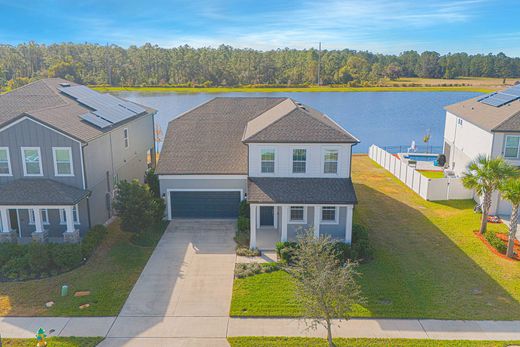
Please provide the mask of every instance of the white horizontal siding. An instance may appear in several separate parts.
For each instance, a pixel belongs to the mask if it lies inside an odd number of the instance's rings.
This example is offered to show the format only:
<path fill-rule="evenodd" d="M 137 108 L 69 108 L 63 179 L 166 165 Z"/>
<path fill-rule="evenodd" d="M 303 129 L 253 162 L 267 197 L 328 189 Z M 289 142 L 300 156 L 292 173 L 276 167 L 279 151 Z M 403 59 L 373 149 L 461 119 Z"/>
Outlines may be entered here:
<path fill-rule="evenodd" d="M 249 144 L 249 176 L 254 177 L 332 177 L 346 178 L 350 177 L 351 144 L 258 144 Z M 334 149 L 338 150 L 338 174 L 323 174 L 323 155 L 325 149 Z M 292 174 L 292 155 L 293 149 L 307 149 L 307 155 L 306 174 Z M 260 154 L 262 149 L 271 149 L 275 149 L 275 170 L 274 174 L 266 174 L 261 172 L 261 159 Z"/>

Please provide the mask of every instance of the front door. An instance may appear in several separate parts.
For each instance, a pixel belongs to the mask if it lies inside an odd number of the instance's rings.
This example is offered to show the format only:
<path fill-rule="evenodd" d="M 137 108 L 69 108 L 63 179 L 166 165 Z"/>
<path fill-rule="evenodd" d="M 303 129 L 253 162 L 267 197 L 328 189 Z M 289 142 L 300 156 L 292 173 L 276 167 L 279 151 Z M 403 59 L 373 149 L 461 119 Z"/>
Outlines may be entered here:
<path fill-rule="evenodd" d="M 274 226 L 274 207 L 272 206 L 260 206 L 260 226 Z"/>
<path fill-rule="evenodd" d="M 18 210 L 16 209 L 9 209 L 9 213 L 10 223 L 11 229 L 13 229 L 19 232 L 18 217 Z"/>

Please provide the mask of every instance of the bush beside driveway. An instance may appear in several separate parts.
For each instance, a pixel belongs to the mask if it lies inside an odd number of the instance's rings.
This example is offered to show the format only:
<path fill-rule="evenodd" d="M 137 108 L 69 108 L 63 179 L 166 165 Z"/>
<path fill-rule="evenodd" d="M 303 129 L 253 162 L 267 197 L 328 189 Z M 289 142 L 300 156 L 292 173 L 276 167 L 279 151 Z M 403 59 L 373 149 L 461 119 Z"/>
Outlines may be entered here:
<path fill-rule="evenodd" d="M 509 320 L 520 319 L 520 262 L 512 262 L 498 257 L 472 234 L 480 225 L 480 215 L 473 213 L 474 202 L 469 200 L 440 202 L 425 201 L 366 156 L 354 156 L 352 175 L 359 201 L 355 209 L 355 222 L 368 226 L 371 243 L 374 247 L 374 259 L 358 268 L 362 274 L 361 283 L 364 295 L 368 298 L 368 304 L 357 309 L 353 316 L 365 317 Z M 294 284 L 288 275 L 279 271 L 235 280 L 231 316 L 283 316 L 294 317 L 300 314 L 291 297 Z M 508 232 L 504 225 L 489 224 L 489 232 Z"/>

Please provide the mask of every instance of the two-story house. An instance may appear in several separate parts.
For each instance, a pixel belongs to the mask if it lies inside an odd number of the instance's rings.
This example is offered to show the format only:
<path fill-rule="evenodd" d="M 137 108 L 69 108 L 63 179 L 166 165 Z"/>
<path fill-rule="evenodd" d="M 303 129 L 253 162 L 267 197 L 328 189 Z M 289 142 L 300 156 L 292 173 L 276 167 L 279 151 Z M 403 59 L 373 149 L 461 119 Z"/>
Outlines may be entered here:
<path fill-rule="evenodd" d="M 28 240 L 77 242 L 92 225 L 104 223 L 111 217 L 114 184 L 119 180 L 136 178 L 142 180 L 150 160 L 154 153 L 154 119 L 155 110 L 129 102 L 108 94 L 100 94 L 84 86 L 56 78 L 37 81 L 0 96 L 0 241 Z"/>
<path fill-rule="evenodd" d="M 447 162 L 452 170 L 458 175 L 462 175 L 467 169 L 467 165 L 480 154 L 492 157 L 502 156 L 513 165 L 520 166 L 520 85 L 498 92 L 476 97 L 456 104 L 446 106 L 446 114 L 444 138 L 444 152 L 447 158 Z M 501 198 L 499 194 L 494 193 L 490 214 L 511 215 L 511 205 Z M 479 200 L 478 195 L 474 199 Z"/>
<path fill-rule="evenodd" d="M 246 198 L 250 204 L 251 220 L 251 248 L 273 248 L 276 241 L 295 240 L 297 230 L 312 228 L 316 235 L 325 234 L 351 243 L 353 207 L 356 202 L 356 195 L 350 178 L 352 147 L 360 141 L 325 115 L 316 110 L 288 98 L 252 97 L 223 98 L 219 96 L 181 115 L 169 123 L 157 168 L 161 192 L 166 199 L 168 218 L 237 218 L 239 202 Z"/>

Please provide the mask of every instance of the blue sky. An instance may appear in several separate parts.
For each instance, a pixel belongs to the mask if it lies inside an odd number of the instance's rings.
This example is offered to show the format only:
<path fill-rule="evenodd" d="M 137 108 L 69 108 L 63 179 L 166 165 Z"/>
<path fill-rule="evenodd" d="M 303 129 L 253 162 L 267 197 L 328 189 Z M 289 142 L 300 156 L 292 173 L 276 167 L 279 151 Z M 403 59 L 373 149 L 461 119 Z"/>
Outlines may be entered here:
<path fill-rule="evenodd" d="M 246 47 L 264 50 L 275 48 L 302 48 L 315 47 L 320 40 L 325 48 L 346 48 L 384 53 L 398 53 L 404 50 L 435 50 L 441 53 L 464 51 L 471 53 L 494 53 L 503 52 L 511 56 L 520 56 L 520 0 L 388 0 L 286 0 L 171 1 L 153 0 L 144 1 L 40 0 L 0 0 L 0 43 L 15 44 L 32 40 L 45 43 L 72 42 L 114 43 L 122 46 L 139 45 L 149 42 L 165 47 L 171 47 L 187 44 L 197 47 L 227 44 L 237 47 Z"/>

